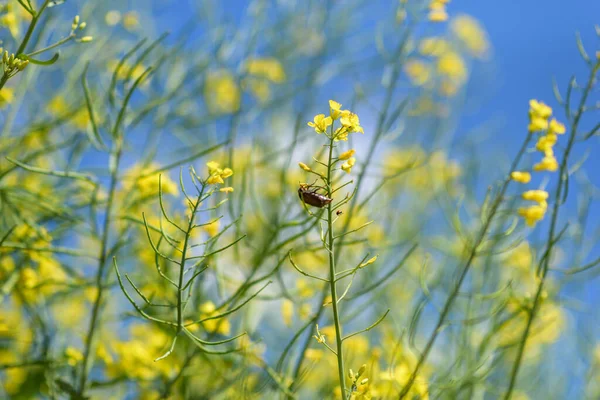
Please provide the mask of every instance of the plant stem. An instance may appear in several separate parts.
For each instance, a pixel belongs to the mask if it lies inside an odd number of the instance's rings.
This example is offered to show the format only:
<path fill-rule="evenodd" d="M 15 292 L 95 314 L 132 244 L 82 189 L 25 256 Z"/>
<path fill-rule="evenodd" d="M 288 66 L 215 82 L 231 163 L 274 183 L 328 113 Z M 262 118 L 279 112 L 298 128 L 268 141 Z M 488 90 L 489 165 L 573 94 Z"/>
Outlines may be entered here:
<path fill-rule="evenodd" d="M 101 246 L 98 267 L 96 277 L 96 283 L 97 295 L 94 302 L 92 314 L 85 342 L 84 353 L 78 388 L 78 394 L 82 395 L 85 391 L 89 372 L 92 366 L 92 359 L 91 354 L 101 309 L 105 285 L 103 284 L 107 258 L 108 254 L 108 247 L 109 233 L 111 225 L 111 217 L 118 178 L 118 172 L 122 151 L 122 145 L 123 137 L 119 136 L 115 141 L 112 156 L 115 163 L 111 163 L 110 180 L 105 216 L 102 233 Z"/>
<path fill-rule="evenodd" d="M 496 213 L 502 202 L 510 181 L 510 174 L 515 171 L 522 157 L 526 150 L 531 138 L 531 134 L 528 134 L 521 147 L 511 166 L 507 177 L 504 181 L 499 192 L 493 202 L 488 215 L 473 245 L 468 258 L 460 273 L 459 278 L 449 295 L 444 305 L 434 329 L 427 342 L 424 349 L 421 353 L 420 357 L 407 382 L 404 386 L 399 396 L 399 399 L 404 399 L 410 391 L 415 381 L 422 366 L 426 360 L 438 336 L 454 302 L 457 297 L 464 280 L 477 255 L 477 250 L 486 237 L 489 229 Z"/>
<path fill-rule="evenodd" d="M 336 334 L 337 362 L 338 366 L 339 381 L 342 399 L 346 399 L 345 369 L 344 366 L 342 344 L 342 329 L 339 318 L 338 304 L 335 275 L 335 259 L 334 248 L 333 225 L 333 215 L 332 204 L 329 202 L 327 212 L 327 223 L 328 229 L 327 246 L 327 250 L 329 254 L 330 290 L 333 312 L 333 318 Z M 331 133 L 331 137 L 329 145 L 329 151 L 327 173 L 327 186 L 328 196 L 331 196 L 332 189 L 331 185 L 332 165 L 334 142 L 333 124 L 332 123 Z"/>
<path fill-rule="evenodd" d="M 183 328 L 183 287 L 184 287 L 183 283 L 185 268 L 186 256 L 188 247 L 188 243 L 194 224 L 194 218 L 204 192 L 205 187 L 203 183 L 202 188 L 195 202 L 192 206 L 192 208 L 188 226 L 186 232 L 182 250 L 182 255 L 181 257 L 178 286 L 177 309 L 177 334 L 179 334 Z"/>
<path fill-rule="evenodd" d="M 578 110 L 573 120 L 568 141 L 559 170 L 559 181 L 555 192 L 553 208 L 547 242 L 547 248 L 540 262 L 541 270 L 538 270 L 539 274 L 539 283 L 524 331 L 517 351 L 517 355 L 511 371 L 509 386 L 504 398 L 506 400 L 510 399 L 515 386 L 522 359 L 533 321 L 540 307 L 545 280 L 548 271 L 553 249 L 556 242 L 555 237 L 555 233 L 558 216 L 563 190 L 568 183 L 566 180 L 566 174 L 568 174 L 568 159 L 574 144 L 581 116 L 583 115 L 586 102 L 595 80 L 596 75 L 600 66 L 600 62 L 593 67 L 587 84 L 581 98 Z"/>
<path fill-rule="evenodd" d="M 41 7 L 40 7 L 39 11 L 32 10 L 32 19 L 26 32 L 25 36 L 19 46 L 15 54 L 17 56 L 23 53 L 29 41 L 37 23 L 43 12 L 47 6 L 50 0 L 45 0 Z M 0 89 L 2 89 L 10 77 L 11 76 L 7 73 L 5 71 L 0 79 Z"/>

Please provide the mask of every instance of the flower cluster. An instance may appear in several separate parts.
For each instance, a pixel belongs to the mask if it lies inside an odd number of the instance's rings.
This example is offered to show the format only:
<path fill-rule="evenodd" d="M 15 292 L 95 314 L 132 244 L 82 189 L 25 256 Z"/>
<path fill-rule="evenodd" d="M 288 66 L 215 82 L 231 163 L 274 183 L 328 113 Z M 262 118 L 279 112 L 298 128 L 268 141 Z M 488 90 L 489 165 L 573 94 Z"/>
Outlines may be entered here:
<path fill-rule="evenodd" d="M 325 133 L 328 137 L 332 138 L 336 141 L 347 141 L 348 137 L 348 134 L 356 132 L 364 133 L 363 129 L 360 125 L 359 117 L 350 111 L 341 109 L 341 104 L 331 100 L 329 101 L 330 109 L 330 116 L 327 117 L 323 114 L 319 114 L 314 117 L 313 122 L 308 122 L 308 126 L 313 127 L 318 134 Z M 327 132 L 328 127 L 332 126 L 334 122 L 339 119 L 341 126 L 334 131 L 331 128 L 331 137 Z"/>
<path fill-rule="evenodd" d="M 565 126 L 554 118 L 550 119 L 552 115 L 552 109 L 547 105 L 536 100 L 530 100 L 529 123 L 528 129 L 530 133 L 539 132 L 543 132 L 539 137 L 536 144 L 536 150 L 540 152 L 544 155 L 542 160 L 533 166 L 533 171 L 548 171 L 553 172 L 558 169 L 558 163 L 554 155 L 553 148 L 557 141 L 557 135 L 564 134 L 566 130 Z M 539 220 L 543 219 L 547 209 L 547 204 L 548 192 L 541 190 L 528 190 L 521 195 L 524 200 L 537 202 L 537 204 L 526 207 L 522 207 L 518 209 L 518 214 L 525 219 L 527 225 L 534 226 Z M 529 183 L 531 179 L 531 173 L 524 171 L 515 171 L 511 173 L 511 179 L 517 182 L 524 183 Z"/>
<path fill-rule="evenodd" d="M 233 171 L 229 168 L 220 168 L 220 164 L 214 161 L 211 161 L 206 164 L 209 172 L 209 176 L 205 182 L 210 185 L 217 184 L 224 184 L 224 179 L 225 179 L 233 175 Z M 234 188 L 230 187 L 225 187 L 218 190 L 225 192 L 232 192 Z"/>
<path fill-rule="evenodd" d="M 318 134 L 324 134 L 330 139 L 334 141 L 347 141 L 349 133 L 359 132 L 364 134 L 364 130 L 360 123 L 358 115 L 355 114 L 348 110 L 341 110 L 341 103 L 331 100 L 329 101 L 330 111 L 330 115 L 326 117 L 324 114 L 319 114 L 314 117 L 313 122 L 308 122 L 308 126 L 313 127 Z M 356 152 L 353 148 L 342 153 L 335 159 L 335 163 L 343 161 L 340 169 L 349 174 L 356 161 L 354 155 Z M 317 175 L 322 176 L 321 174 L 312 170 L 310 166 L 300 161 L 298 164 L 300 168 L 307 172 L 311 172 Z M 340 126 L 335 130 L 333 126 L 335 120 L 339 120 Z"/>

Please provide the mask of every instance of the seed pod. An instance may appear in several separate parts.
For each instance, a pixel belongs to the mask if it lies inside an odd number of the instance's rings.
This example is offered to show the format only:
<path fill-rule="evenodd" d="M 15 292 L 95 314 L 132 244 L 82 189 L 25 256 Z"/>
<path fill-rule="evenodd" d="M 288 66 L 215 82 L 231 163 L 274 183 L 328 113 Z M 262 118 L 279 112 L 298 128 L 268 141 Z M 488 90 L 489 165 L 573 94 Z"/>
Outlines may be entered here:
<path fill-rule="evenodd" d="M 310 191 L 310 187 L 307 185 L 301 185 L 298 191 L 299 198 L 305 203 L 315 207 L 322 208 L 328 204 L 332 202 L 332 199 L 320 194 L 315 191 Z"/>

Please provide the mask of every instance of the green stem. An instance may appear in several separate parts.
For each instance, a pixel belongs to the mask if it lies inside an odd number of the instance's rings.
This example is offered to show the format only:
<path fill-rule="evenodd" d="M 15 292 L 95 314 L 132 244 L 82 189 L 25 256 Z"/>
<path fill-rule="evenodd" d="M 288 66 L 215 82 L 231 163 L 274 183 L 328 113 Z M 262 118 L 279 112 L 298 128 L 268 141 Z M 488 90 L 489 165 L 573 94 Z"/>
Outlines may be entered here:
<path fill-rule="evenodd" d="M 511 398 L 515 386 L 523 355 L 533 322 L 541 304 L 542 295 L 546 277 L 549 267 L 549 263 L 552 257 L 552 251 L 556 242 L 555 237 L 555 233 L 561 199 L 563 194 L 563 190 L 567 184 L 565 177 L 568 172 L 568 159 L 574 144 L 580 119 L 584 112 L 584 108 L 589 94 L 595 81 L 595 77 L 600 67 L 600 61 L 592 68 L 590 77 L 581 98 L 577 113 L 574 118 L 571 128 L 569 140 L 563 156 L 559 171 L 559 181 L 555 193 L 552 215 L 547 242 L 547 249 L 540 262 L 541 263 L 540 280 L 534 299 L 532 307 L 517 351 L 517 355 L 511 371 L 509 386 L 504 398 L 506 400 Z"/>
<path fill-rule="evenodd" d="M 202 188 L 191 211 L 188 227 L 185 234 L 180 265 L 178 285 L 177 310 L 177 333 L 179 334 L 183 328 L 183 297 L 184 287 L 183 283 L 185 268 L 186 257 L 189 239 L 194 226 L 194 220 L 197 209 L 200 203 L 206 186 L 203 183 Z"/>
<path fill-rule="evenodd" d="M 505 179 L 499 192 L 495 198 L 488 215 L 472 247 L 468 258 L 462 269 L 458 280 L 449 295 L 440 314 L 437 322 L 407 382 L 404 386 L 398 398 L 403 399 L 407 396 L 411 389 L 438 336 L 454 302 L 458 295 L 463 282 L 477 255 L 477 250 L 486 237 L 496 213 L 504 199 L 504 196 L 511 180 L 510 175 L 517 168 L 520 161 L 528 146 L 531 136 L 528 134 L 512 164 L 507 178 Z"/>
<path fill-rule="evenodd" d="M 32 35 L 36 25 L 40 18 L 43 12 L 47 6 L 50 0 L 45 0 L 39 11 L 31 10 L 32 15 L 32 19 L 26 32 L 25 36 L 19 46 L 15 54 L 19 55 L 23 53 Z M 0 79 L 0 91 L 9 79 L 10 75 L 5 71 Z"/>
<path fill-rule="evenodd" d="M 66 43 L 76 37 L 75 33 L 71 33 L 71 34 L 53 44 L 41 49 L 35 51 L 26 55 L 29 57 L 31 57 L 42 53 L 52 49 L 60 46 L 65 43 Z"/>
<path fill-rule="evenodd" d="M 97 295 L 93 305 L 93 310 L 85 342 L 84 353 L 80 378 L 77 392 L 82 396 L 85 391 L 89 372 L 92 366 L 92 359 L 91 354 L 100 314 L 105 286 L 104 283 L 104 274 L 108 253 L 108 248 L 109 232 L 111 225 L 111 217 L 118 179 L 118 172 L 120 160 L 122 152 L 122 135 L 115 140 L 113 152 L 114 162 L 111 166 L 111 171 L 105 218 L 103 227 L 98 267 L 96 277 L 96 283 Z"/>
<path fill-rule="evenodd" d="M 337 362 L 338 366 L 339 381 L 342 399 L 346 399 L 345 369 L 344 365 L 342 345 L 342 328 L 340 323 L 338 305 L 335 274 L 335 257 L 334 250 L 333 219 L 334 217 L 331 203 L 329 203 L 327 211 L 327 224 L 328 228 L 327 249 L 329 255 L 330 289 L 330 293 L 332 301 L 333 314 L 333 318 L 336 334 Z M 327 174 L 327 184 L 328 196 L 331 196 L 332 189 L 331 185 L 332 165 L 334 142 L 333 124 L 332 123 L 331 133 L 331 137 L 329 145 L 329 150 Z"/>

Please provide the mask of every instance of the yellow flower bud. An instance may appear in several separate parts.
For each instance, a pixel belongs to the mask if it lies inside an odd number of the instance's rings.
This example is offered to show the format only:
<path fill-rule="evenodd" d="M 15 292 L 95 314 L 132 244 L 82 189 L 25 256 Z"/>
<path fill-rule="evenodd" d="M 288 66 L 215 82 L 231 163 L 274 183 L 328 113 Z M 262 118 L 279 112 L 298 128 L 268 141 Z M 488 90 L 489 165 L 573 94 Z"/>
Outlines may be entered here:
<path fill-rule="evenodd" d="M 528 172 L 515 171 L 511 173 L 511 179 L 517 182 L 522 183 L 529 183 L 531 179 L 531 174 Z"/>
<path fill-rule="evenodd" d="M 543 190 L 531 190 L 527 191 L 522 194 L 522 198 L 525 200 L 531 201 L 535 201 L 539 203 L 545 203 L 545 202 L 548 198 L 548 192 L 547 192 Z"/>
<path fill-rule="evenodd" d="M 300 168 L 308 172 L 312 171 L 311 170 L 311 168 L 307 165 L 301 162 L 298 163 L 298 164 Z"/>

